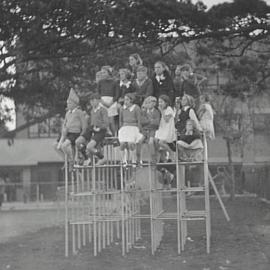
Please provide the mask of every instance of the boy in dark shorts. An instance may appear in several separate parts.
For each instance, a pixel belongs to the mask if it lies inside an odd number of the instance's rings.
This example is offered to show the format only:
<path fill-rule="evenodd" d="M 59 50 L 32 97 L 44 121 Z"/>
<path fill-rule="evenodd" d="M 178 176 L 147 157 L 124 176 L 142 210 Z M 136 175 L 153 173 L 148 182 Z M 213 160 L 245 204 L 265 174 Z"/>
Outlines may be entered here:
<path fill-rule="evenodd" d="M 71 89 L 67 101 L 67 110 L 64 121 L 62 131 L 61 137 L 59 141 L 56 146 L 56 150 L 62 152 L 66 155 L 71 168 L 73 167 L 74 159 L 74 152 L 75 142 L 78 137 L 86 131 L 87 125 L 87 119 L 85 114 L 82 110 L 80 106 L 80 101 L 78 96 L 74 89 Z"/>
<path fill-rule="evenodd" d="M 105 137 L 107 129 L 109 125 L 109 121 L 107 109 L 101 104 L 100 99 L 100 95 L 96 93 L 95 93 L 90 96 L 90 102 L 92 107 L 90 121 L 90 125 L 84 133 L 76 140 L 76 144 L 80 149 L 85 145 L 88 140 L 89 142 L 86 147 L 86 153 L 89 157 L 92 155 L 94 155 L 100 159 L 104 158 L 103 154 L 97 148 L 103 141 Z"/>

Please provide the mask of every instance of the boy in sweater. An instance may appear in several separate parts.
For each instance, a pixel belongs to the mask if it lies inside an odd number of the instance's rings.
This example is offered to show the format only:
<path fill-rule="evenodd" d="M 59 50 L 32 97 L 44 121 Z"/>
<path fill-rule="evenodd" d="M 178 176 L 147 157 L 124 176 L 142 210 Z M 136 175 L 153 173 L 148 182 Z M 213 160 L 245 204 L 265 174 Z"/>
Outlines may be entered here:
<path fill-rule="evenodd" d="M 97 148 L 97 146 L 101 144 L 103 141 L 105 137 L 107 128 L 109 124 L 109 121 L 107 109 L 101 104 L 101 99 L 99 94 L 96 93 L 92 94 L 90 98 L 90 102 L 92 107 L 90 121 L 90 125 L 86 131 L 76 140 L 76 144 L 80 147 L 81 147 L 86 144 L 87 140 L 89 142 L 86 147 L 86 152 L 88 156 L 94 155 L 98 157 L 99 159 L 103 159 L 104 157 L 102 153 Z"/>
<path fill-rule="evenodd" d="M 87 118 L 85 114 L 81 109 L 79 105 L 79 98 L 74 89 L 71 89 L 67 101 L 67 110 L 64 121 L 62 131 L 61 137 L 57 145 L 56 150 L 62 150 L 64 154 L 66 154 L 69 162 L 72 168 L 74 161 L 74 148 L 76 139 L 82 134 L 86 131 L 87 125 Z"/>

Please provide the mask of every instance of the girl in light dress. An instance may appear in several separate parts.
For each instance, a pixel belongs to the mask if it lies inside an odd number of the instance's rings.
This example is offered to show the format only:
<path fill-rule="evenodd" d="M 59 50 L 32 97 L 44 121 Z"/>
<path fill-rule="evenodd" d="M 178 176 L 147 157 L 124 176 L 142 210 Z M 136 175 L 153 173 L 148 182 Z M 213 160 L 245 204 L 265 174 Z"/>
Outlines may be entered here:
<path fill-rule="evenodd" d="M 161 113 L 161 118 L 158 130 L 156 131 L 155 136 L 156 145 L 159 149 L 160 150 L 164 150 L 168 153 L 172 160 L 175 155 L 169 145 L 170 144 L 174 143 L 176 140 L 176 133 L 174 121 L 174 111 L 170 105 L 170 98 L 166 95 L 161 95 L 158 100 L 159 104 L 159 109 Z"/>
<path fill-rule="evenodd" d="M 214 125 L 213 123 L 214 117 L 214 113 L 212 107 L 210 103 L 210 99 L 208 95 L 206 94 L 204 94 L 200 96 L 200 106 L 198 112 L 199 121 L 203 131 L 205 132 L 207 138 L 211 140 L 213 140 L 215 137 Z"/>
<path fill-rule="evenodd" d="M 140 132 L 141 128 L 141 110 L 139 106 L 134 103 L 135 99 L 135 95 L 132 93 L 127 93 L 124 98 L 124 104 L 120 111 L 119 120 L 120 124 L 120 128 L 118 133 L 118 137 L 120 144 L 120 149 L 123 165 L 126 167 L 131 155 L 132 166 L 136 168 L 136 147 L 138 143 L 142 140 L 143 136 Z"/>

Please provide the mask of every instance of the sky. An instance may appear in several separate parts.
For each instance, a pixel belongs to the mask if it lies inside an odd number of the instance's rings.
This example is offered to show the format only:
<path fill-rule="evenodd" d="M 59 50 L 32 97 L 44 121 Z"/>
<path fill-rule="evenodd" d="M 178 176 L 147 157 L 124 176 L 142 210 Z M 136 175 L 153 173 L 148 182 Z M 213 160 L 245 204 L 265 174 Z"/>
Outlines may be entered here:
<path fill-rule="evenodd" d="M 213 5 L 214 5 L 226 2 L 232 2 L 232 0 L 226 0 L 228 1 L 222 0 L 202 0 L 207 7 L 209 8 Z M 263 0 L 268 4 L 270 4 L 270 0 Z M 193 2 L 196 2 L 196 0 L 195 1 L 193 0 Z"/>

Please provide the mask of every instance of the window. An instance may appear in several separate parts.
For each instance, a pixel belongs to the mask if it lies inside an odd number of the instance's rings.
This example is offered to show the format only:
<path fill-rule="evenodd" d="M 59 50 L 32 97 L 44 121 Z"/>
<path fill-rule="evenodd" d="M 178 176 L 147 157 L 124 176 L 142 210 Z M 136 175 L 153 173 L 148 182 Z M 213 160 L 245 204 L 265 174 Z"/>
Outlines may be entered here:
<path fill-rule="evenodd" d="M 54 137 L 58 137 L 61 132 L 62 124 L 63 120 L 58 116 L 51 118 L 44 121 L 40 123 L 33 125 L 28 128 L 28 134 L 29 138 L 43 138 Z"/>

